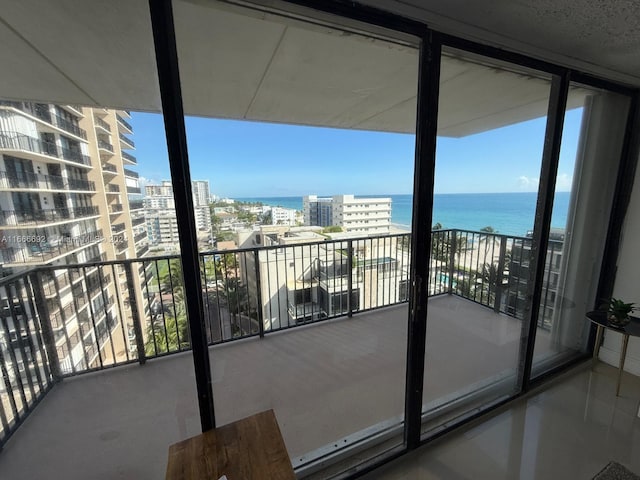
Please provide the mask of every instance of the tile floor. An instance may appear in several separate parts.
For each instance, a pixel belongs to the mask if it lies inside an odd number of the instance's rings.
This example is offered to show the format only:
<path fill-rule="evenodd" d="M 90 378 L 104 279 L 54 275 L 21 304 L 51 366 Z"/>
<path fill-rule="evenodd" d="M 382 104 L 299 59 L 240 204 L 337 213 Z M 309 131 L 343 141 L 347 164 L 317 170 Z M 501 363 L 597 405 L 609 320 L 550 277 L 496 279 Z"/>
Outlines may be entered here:
<path fill-rule="evenodd" d="M 572 480 L 589 480 L 611 460 L 617 461 L 636 473 L 640 473 L 640 420 L 637 416 L 640 399 L 640 378 L 624 373 L 620 397 L 615 396 L 616 369 L 600 362 L 592 372 L 589 363 L 579 366 L 528 397 L 501 409 L 495 414 L 433 442 L 363 477 L 367 480 L 500 480 L 504 479 L 541 480 L 563 479 Z"/>

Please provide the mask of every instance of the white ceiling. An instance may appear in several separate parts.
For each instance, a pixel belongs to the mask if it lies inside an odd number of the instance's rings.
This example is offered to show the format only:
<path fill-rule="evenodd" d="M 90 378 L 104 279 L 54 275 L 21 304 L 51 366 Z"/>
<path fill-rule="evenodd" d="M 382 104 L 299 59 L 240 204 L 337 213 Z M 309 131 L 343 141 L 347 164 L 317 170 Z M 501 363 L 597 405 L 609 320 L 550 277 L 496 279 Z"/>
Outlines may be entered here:
<path fill-rule="evenodd" d="M 640 87 L 640 1 L 636 0 L 426 0 L 361 0 L 361 2 L 428 23 L 433 28 L 443 32 L 494 45 L 607 78 Z"/>
<path fill-rule="evenodd" d="M 418 64 L 417 49 L 402 42 L 387 42 L 320 25 L 312 25 L 255 11 L 247 11 L 205 0 L 175 0 L 174 9 L 185 114 L 191 115 L 409 133 L 415 131 L 416 87 Z M 108 2 L 89 0 L 22 0 L 18 2 L 0 0 L 0 66 L 0 97 L 154 111 L 161 110 L 147 0 L 112 0 Z M 447 56 L 442 63 L 439 127 L 440 135 L 462 136 L 546 114 L 549 82 L 527 72 L 509 72 Z M 521 1 L 517 9 L 508 2 L 485 2 L 496 8 L 501 4 L 504 11 L 469 7 L 477 14 L 476 23 L 500 24 L 497 19 L 513 15 L 522 24 L 521 15 L 527 11 Z M 384 6 L 401 10 L 407 15 L 424 17 L 428 13 L 403 2 L 385 1 Z M 524 32 L 544 28 L 537 24 L 504 29 L 506 35 L 513 30 Z M 430 2 L 461 7 L 473 2 Z M 571 106 L 578 105 L 580 95 L 574 96 Z M 547 21 L 554 17 L 545 9 Z M 602 35 L 595 35 L 588 38 L 602 40 Z M 612 77 L 621 73 L 607 70 Z M 547 28 L 555 32 L 555 23 Z"/>

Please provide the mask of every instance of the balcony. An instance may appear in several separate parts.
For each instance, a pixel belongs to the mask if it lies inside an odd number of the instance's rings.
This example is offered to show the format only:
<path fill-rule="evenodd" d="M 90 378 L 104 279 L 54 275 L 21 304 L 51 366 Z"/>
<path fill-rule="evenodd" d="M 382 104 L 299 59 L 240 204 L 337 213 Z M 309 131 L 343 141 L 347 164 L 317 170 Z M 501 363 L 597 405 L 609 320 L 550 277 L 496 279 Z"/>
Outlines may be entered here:
<path fill-rule="evenodd" d="M 70 149 L 58 146 L 54 143 L 41 141 L 37 138 L 14 132 L 6 131 L 0 135 L 0 149 L 18 152 L 30 152 L 36 154 L 72 162 L 79 165 L 90 166 L 91 162 L 90 157 L 75 149 Z"/>
<path fill-rule="evenodd" d="M 103 173 L 116 174 L 117 174 L 117 170 L 116 166 L 109 164 L 102 164 L 102 167 Z"/>
<path fill-rule="evenodd" d="M 362 251 L 357 240 L 309 245 L 206 253 L 201 255 L 203 264 L 218 261 L 217 269 L 204 268 L 203 291 L 206 329 L 215 386 L 217 421 L 222 425 L 247 414 L 274 407 L 294 465 L 299 465 L 301 455 L 331 446 L 336 441 L 403 414 L 407 320 L 406 292 L 393 286 L 406 280 L 407 236 L 384 237 L 385 255 Z M 171 313 L 178 301 L 179 271 L 174 271 L 155 284 L 153 277 L 167 260 L 150 258 L 143 261 L 98 263 L 98 277 L 123 270 L 142 274 L 142 295 L 151 307 L 145 315 L 133 309 L 123 315 L 108 307 L 126 300 L 113 296 L 97 309 L 83 309 L 83 342 L 75 342 L 72 331 L 59 334 L 56 365 L 31 364 L 25 373 L 12 375 L 9 390 L 0 393 L 8 426 L 1 430 L 0 442 L 12 433 L 12 441 L 6 444 L 0 468 L 3 477 L 16 478 L 18 473 L 37 479 L 54 470 L 59 478 L 113 477 L 123 473 L 138 478 L 160 478 L 164 471 L 167 445 L 199 432 L 198 410 L 194 392 L 192 357 L 178 353 L 189 349 L 189 340 L 178 333 L 176 344 L 163 334 L 172 326 Z M 473 386 L 480 388 L 517 358 L 523 321 L 495 311 L 495 297 L 486 296 L 484 303 L 458 294 L 439 294 L 429 299 L 429 357 L 448 358 L 453 351 L 464 352 L 465 357 L 483 359 L 471 369 L 454 362 L 441 363 L 436 376 L 425 373 L 426 403 L 433 410 L 444 407 L 451 394 Z M 275 322 L 261 324 L 249 304 L 261 304 L 260 293 L 251 290 L 246 282 L 254 270 L 247 262 L 257 257 L 266 263 L 277 261 L 307 265 L 295 277 L 265 282 L 265 292 L 279 292 L 264 303 L 263 315 L 278 311 L 277 303 L 288 297 L 296 307 L 316 309 L 304 294 L 294 295 L 294 291 L 313 287 L 336 290 L 343 277 L 355 276 L 354 287 L 363 289 L 360 305 L 340 305 L 342 297 L 335 297 L 311 322 L 296 322 L 285 313 Z M 46 267 L 0 281 L 0 290 L 10 285 L 17 291 L 29 291 L 35 275 L 59 275 L 71 267 Z M 544 351 L 553 352 L 549 329 L 538 327 L 537 345 Z M 437 249 L 465 232 L 435 232 Z M 39 351 L 44 352 L 45 347 L 31 329 L 25 335 Z M 247 289 L 250 302 L 236 302 L 233 290 Z M 443 279 L 434 275 L 430 291 L 447 288 Z M 352 262 L 359 275 L 349 271 L 348 250 L 358 254 L 358 261 Z M 69 309 L 51 307 L 69 318 L 79 307 L 72 302 Z M 376 300 L 367 299 L 366 284 L 376 283 Z M 82 462 L 68 462 L 65 453 L 77 451 Z M 61 377 L 74 377 L 59 383 L 47 372 L 60 370 Z M 129 345 L 114 356 L 112 345 Z M 144 356 L 148 360 L 144 369 L 134 366 Z M 14 348 L 26 356 L 26 341 Z M 354 400 L 365 415 L 353 415 Z M 58 321 L 53 329 L 68 328 L 68 322 Z M 13 371 L 13 361 L 5 355 L 9 371 Z M 353 318 L 344 316 L 349 308 L 355 309 Z M 163 459 L 153 462 L 140 462 L 140 458 Z M 26 414 L 34 409 L 28 422 L 23 423 Z M 92 370 L 100 374 L 77 376 Z M 384 259 L 393 254 L 395 263 Z M 40 324 L 34 316 L 32 327 Z M 312 258 L 305 258 L 307 247 Z M 48 432 L 55 432 L 55 443 Z M 95 428 L 78 428 L 90 424 Z"/>
<path fill-rule="evenodd" d="M 111 132 L 111 128 L 109 124 L 100 118 L 98 117 L 94 117 L 94 120 L 97 128 L 101 128 L 104 132 L 109 133 Z"/>
<path fill-rule="evenodd" d="M 119 193 L 120 191 L 120 187 L 117 185 L 111 184 L 107 184 L 106 186 L 107 188 L 106 193 Z"/>
<path fill-rule="evenodd" d="M 59 208 L 44 210 L 33 211 L 17 210 L 0 210 L 0 226 L 22 228 L 25 226 L 40 226 L 62 222 L 66 222 L 82 218 L 90 217 L 99 215 L 98 206 L 83 206 L 85 207 L 65 208 Z"/>
<path fill-rule="evenodd" d="M 23 190 L 36 190 L 40 191 L 44 190 L 63 191 L 77 191 L 96 192 L 95 183 L 91 181 L 66 177 L 23 172 L 19 174 L 10 174 L 0 170 L 0 190 L 18 191 Z"/>
<path fill-rule="evenodd" d="M 125 230 L 125 224 L 123 223 L 120 223 L 112 225 L 112 232 L 115 233 L 119 233 Z"/>
<path fill-rule="evenodd" d="M 124 168 L 124 172 L 125 176 L 132 178 L 138 179 L 139 178 L 139 174 L 136 172 L 126 168 Z"/>
<path fill-rule="evenodd" d="M 143 240 L 145 240 L 147 237 L 147 233 L 146 231 L 142 231 L 134 236 L 134 243 L 136 243 L 136 244 Z"/>
<path fill-rule="evenodd" d="M 137 164 L 137 160 L 136 157 L 124 151 L 122 151 L 121 154 L 124 160 L 132 164 Z"/>
<path fill-rule="evenodd" d="M 117 114 L 116 113 L 116 118 L 119 123 L 129 134 L 133 133 L 133 129 L 130 123 L 125 120 L 121 115 Z"/>
<path fill-rule="evenodd" d="M 123 148 L 134 149 L 135 145 L 134 141 L 129 138 L 125 135 L 121 133 L 119 133 L 119 137 L 121 142 L 123 146 Z"/>
<path fill-rule="evenodd" d="M 109 154 L 113 154 L 114 150 L 113 145 L 106 141 L 101 139 L 98 139 L 98 147 L 101 152 L 106 152 Z"/>
<path fill-rule="evenodd" d="M 144 202 L 141 200 L 133 200 L 129 201 L 129 206 L 130 210 L 139 210 L 144 208 Z"/>
<path fill-rule="evenodd" d="M 123 205 L 118 203 L 116 203 L 110 205 L 110 214 L 120 214 L 123 210 Z"/>
<path fill-rule="evenodd" d="M 141 192 L 141 191 L 140 187 L 135 187 L 127 186 L 127 193 L 130 194 L 140 194 Z"/>
<path fill-rule="evenodd" d="M 145 217 L 143 216 L 141 217 L 133 218 L 132 221 L 132 226 L 134 226 L 134 227 L 145 223 Z"/>
<path fill-rule="evenodd" d="M 48 104 L 40 104 L 28 102 L 21 102 L 1 101 L 0 106 L 7 106 L 15 108 L 39 119 L 84 140 L 87 140 L 87 135 L 85 130 L 79 127 L 76 123 L 50 111 Z"/>
<path fill-rule="evenodd" d="M 46 263 L 72 252 L 103 241 L 102 230 L 96 230 L 72 237 L 68 236 L 59 236 L 53 237 L 44 235 L 42 231 L 20 231 L 20 235 L 16 236 L 15 241 L 5 242 L 8 246 L 0 250 L 0 263 L 7 267 Z M 58 286 L 60 288 L 67 284 L 60 282 Z M 11 235 L 4 235 L 11 240 Z"/>

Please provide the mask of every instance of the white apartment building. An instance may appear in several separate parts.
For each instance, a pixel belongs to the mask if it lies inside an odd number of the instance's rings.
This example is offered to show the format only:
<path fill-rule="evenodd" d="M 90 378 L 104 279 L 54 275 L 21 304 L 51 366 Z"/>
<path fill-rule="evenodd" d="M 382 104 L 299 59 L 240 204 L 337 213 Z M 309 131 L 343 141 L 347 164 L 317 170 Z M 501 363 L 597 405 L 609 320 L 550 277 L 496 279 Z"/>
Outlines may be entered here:
<path fill-rule="evenodd" d="M 312 225 L 327 226 L 334 225 L 342 227 L 343 231 L 369 234 L 374 233 L 389 233 L 391 225 L 391 207 L 392 199 L 388 197 L 381 198 L 371 197 L 356 197 L 352 195 L 336 195 L 332 197 L 318 197 L 313 195 L 303 197 L 303 212 L 305 225 Z"/>
<path fill-rule="evenodd" d="M 176 213 L 175 209 L 146 209 L 145 216 L 149 240 L 152 245 L 178 250 L 179 240 Z"/>
<path fill-rule="evenodd" d="M 174 196 L 171 182 L 165 180 L 159 185 L 146 185 L 144 203 L 147 233 L 152 244 L 169 248 L 177 248 L 178 243 L 177 236 L 177 225 Z M 194 209 L 196 227 L 199 232 L 211 232 L 211 216 L 209 204 L 209 181 L 197 180 L 192 182 Z"/>
<path fill-rule="evenodd" d="M 392 236 L 379 239 L 360 239 L 329 241 L 322 233 L 322 227 L 263 226 L 258 229 L 238 232 L 237 243 L 239 248 L 249 248 L 277 246 L 283 247 L 276 249 L 263 249 L 258 251 L 259 266 L 256 270 L 255 255 L 244 255 L 240 261 L 242 281 L 247 283 L 251 298 L 259 298 L 255 272 L 260 272 L 260 298 L 264 329 L 277 329 L 318 319 L 344 314 L 348 311 L 349 284 L 348 280 L 349 268 L 347 251 L 351 248 L 353 252 L 352 269 L 351 310 L 366 309 L 408 300 L 408 290 L 409 250 L 402 245 L 402 236 Z"/>
<path fill-rule="evenodd" d="M 293 226 L 297 225 L 299 218 L 299 213 L 295 209 L 291 209 L 280 207 L 271 207 L 271 221 L 272 225 L 286 225 Z"/>
<path fill-rule="evenodd" d="M 210 189 L 208 180 L 193 180 L 192 183 L 192 188 L 194 200 L 194 207 L 208 207 L 210 202 Z"/>

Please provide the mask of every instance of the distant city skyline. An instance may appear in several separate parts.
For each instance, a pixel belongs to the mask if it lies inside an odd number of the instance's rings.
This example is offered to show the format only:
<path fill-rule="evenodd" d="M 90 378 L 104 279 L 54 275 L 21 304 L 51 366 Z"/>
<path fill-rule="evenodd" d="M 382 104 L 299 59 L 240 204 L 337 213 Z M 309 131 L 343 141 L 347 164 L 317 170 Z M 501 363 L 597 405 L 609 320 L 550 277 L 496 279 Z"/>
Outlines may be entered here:
<path fill-rule="evenodd" d="M 413 189 L 414 135 L 202 118 L 186 117 L 191 177 L 195 180 L 209 180 L 211 194 L 230 198 L 303 196 L 309 194 L 330 195 L 346 193 L 362 195 L 411 194 Z M 482 193 L 531 192 L 537 189 L 546 118 L 545 117 L 461 138 L 438 137 L 435 191 L 439 193 Z M 133 112 L 131 122 L 135 127 L 138 164 L 142 183 L 157 183 L 170 178 L 162 115 Z M 570 191 L 582 109 L 567 111 L 557 184 L 557 191 Z"/>

